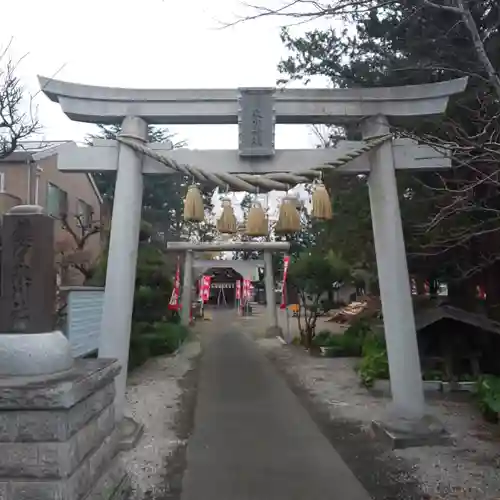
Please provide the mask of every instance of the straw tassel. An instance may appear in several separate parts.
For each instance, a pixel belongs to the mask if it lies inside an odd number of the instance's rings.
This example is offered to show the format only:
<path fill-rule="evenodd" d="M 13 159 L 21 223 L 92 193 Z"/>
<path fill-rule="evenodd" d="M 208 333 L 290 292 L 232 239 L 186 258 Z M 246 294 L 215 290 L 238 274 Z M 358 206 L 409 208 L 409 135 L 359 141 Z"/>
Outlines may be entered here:
<path fill-rule="evenodd" d="M 268 220 L 264 211 L 261 204 L 256 200 L 252 205 L 249 211 L 246 223 L 245 234 L 251 237 L 260 237 L 268 235 Z"/>
<path fill-rule="evenodd" d="M 301 227 L 300 215 L 297 206 L 297 197 L 285 196 L 280 206 L 278 220 L 275 227 L 275 232 L 278 234 L 288 234 L 300 231 Z"/>
<path fill-rule="evenodd" d="M 203 199 L 201 193 L 199 189 L 196 185 L 191 185 L 188 189 L 188 191 L 184 201 L 184 221 L 202 222 L 204 219 L 204 204 Z"/>
<path fill-rule="evenodd" d="M 315 218 L 321 220 L 330 220 L 333 218 L 332 203 L 328 192 L 326 188 L 323 183 L 319 183 L 316 187 L 312 195 L 312 211 L 311 215 Z"/>
<path fill-rule="evenodd" d="M 237 234 L 237 222 L 232 205 L 230 199 L 227 198 L 222 201 L 222 213 L 217 223 L 217 228 L 220 233 L 225 234 Z"/>

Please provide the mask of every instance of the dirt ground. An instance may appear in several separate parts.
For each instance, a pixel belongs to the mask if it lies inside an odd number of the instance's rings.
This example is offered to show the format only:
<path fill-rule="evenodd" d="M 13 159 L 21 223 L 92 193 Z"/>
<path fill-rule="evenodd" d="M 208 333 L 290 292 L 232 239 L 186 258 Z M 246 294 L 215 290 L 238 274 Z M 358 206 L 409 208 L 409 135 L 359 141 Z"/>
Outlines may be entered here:
<path fill-rule="evenodd" d="M 374 498 L 416 498 L 439 500 L 500 500 L 500 427 L 486 423 L 477 410 L 470 394 L 433 394 L 427 396 L 429 412 L 436 416 L 456 440 L 454 446 L 419 447 L 396 451 L 386 450 L 375 455 L 368 444 L 368 430 L 372 419 L 382 418 L 390 398 L 375 395 L 360 385 L 354 369 L 356 359 L 311 357 L 300 348 L 284 344 L 277 339 L 264 339 L 263 334 L 266 327 L 266 316 L 264 308 L 257 308 L 253 317 L 241 318 L 225 313 L 222 322 L 245 331 L 255 339 L 266 354 L 282 372 L 292 386 L 306 394 L 313 405 L 328 415 L 330 432 L 333 426 L 344 430 L 350 425 L 364 435 L 363 442 L 344 447 L 347 456 L 346 460 L 354 471 L 363 462 L 362 455 L 373 456 L 372 462 L 386 463 L 385 471 L 391 469 L 399 482 L 409 486 L 386 497 L 376 485 L 371 488 Z M 317 329 L 329 328 L 336 333 L 341 333 L 344 327 L 322 320 Z M 290 323 L 292 335 L 298 335 L 295 317 Z M 286 318 L 280 310 L 280 325 L 286 332 Z M 366 477 L 366 472 L 358 470 L 365 482 L 370 482 L 374 477 Z M 350 440 L 346 436 L 333 444 L 342 448 L 342 441 Z M 416 484 L 420 493 L 417 497 L 410 491 Z M 380 478 L 388 472 L 378 472 L 379 484 L 386 480 Z M 218 324 L 217 317 L 221 314 L 216 312 L 212 328 Z M 355 448 L 357 457 L 351 457 Z M 349 433 L 353 436 L 357 433 L 353 430 Z M 386 492 L 391 487 L 386 484 Z"/>
<path fill-rule="evenodd" d="M 243 325 L 244 329 L 258 331 L 260 330 L 265 331 L 266 323 L 266 310 L 265 306 L 255 305 L 251 316 L 245 317 L 238 316 L 235 310 L 226 310 L 208 309 L 207 317 L 217 320 L 223 317 L 233 325 Z M 292 316 L 291 312 L 277 308 L 278 322 L 283 331 L 285 338 L 290 340 L 299 336 L 299 331 L 297 318 Z M 318 317 L 316 331 L 319 332 L 325 330 L 335 334 L 340 334 L 348 327 L 337 323 L 328 321 L 329 317 Z M 208 323 L 204 321 L 200 323 Z"/>

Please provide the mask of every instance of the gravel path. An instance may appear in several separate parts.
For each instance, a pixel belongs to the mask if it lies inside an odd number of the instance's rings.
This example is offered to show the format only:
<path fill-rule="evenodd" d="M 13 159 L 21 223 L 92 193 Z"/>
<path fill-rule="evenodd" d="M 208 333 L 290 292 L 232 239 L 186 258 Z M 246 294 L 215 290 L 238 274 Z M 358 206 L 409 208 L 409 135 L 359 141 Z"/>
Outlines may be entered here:
<path fill-rule="evenodd" d="M 182 393 L 180 382 L 193 366 L 195 359 L 200 352 L 200 344 L 196 341 L 188 341 L 176 355 L 150 359 L 146 364 L 134 371 L 128 378 L 127 397 L 129 414 L 137 421 L 144 425 L 144 434 L 135 448 L 122 454 L 123 458 L 132 481 L 133 492 L 130 500 L 155 500 L 166 497 L 166 460 L 184 443 L 178 439 L 175 427 L 175 418 L 179 408 L 179 400 Z"/>
<path fill-rule="evenodd" d="M 414 481 L 420 485 L 423 499 L 435 499 L 500 500 L 500 427 L 486 424 L 466 396 L 435 396 L 429 398 L 429 408 L 456 438 L 456 446 L 442 447 L 421 447 L 395 451 L 386 451 L 381 459 L 400 461 L 407 474 L 401 481 Z M 307 391 L 315 401 L 328 409 L 330 419 L 353 422 L 366 430 L 372 420 L 380 417 L 389 401 L 385 398 L 372 395 L 360 385 L 353 367 L 356 360 L 341 358 L 313 358 L 298 348 L 283 345 L 275 339 L 258 339 L 258 344 L 293 380 Z"/>

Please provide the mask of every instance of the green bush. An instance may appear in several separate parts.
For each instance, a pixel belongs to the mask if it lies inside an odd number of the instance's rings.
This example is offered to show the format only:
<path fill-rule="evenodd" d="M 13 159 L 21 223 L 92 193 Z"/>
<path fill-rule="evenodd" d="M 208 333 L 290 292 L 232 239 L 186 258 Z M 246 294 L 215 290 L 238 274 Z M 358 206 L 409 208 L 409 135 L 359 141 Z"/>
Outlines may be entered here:
<path fill-rule="evenodd" d="M 327 330 L 323 330 L 316 335 L 313 340 L 313 345 L 316 347 L 321 347 L 326 348 L 326 357 L 357 357 L 361 356 L 362 350 L 362 338 L 359 337 L 351 333 L 351 335 L 347 334 L 347 331 L 342 334 L 333 334 Z"/>
<path fill-rule="evenodd" d="M 188 329 L 180 324 L 161 322 L 152 324 L 144 323 L 134 324 L 130 346 L 129 361 L 129 371 L 140 366 L 150 357 L 165 355 L 174 353 L 184 341 L 188 334 Z"/>
<path fill-rule="evenodd" d="M 354 320 L 346 330 L 345 329 L 344 335 L 356 338 L 362 341 L 369 335 L 373 333 L 372 325 L 369 319 L 365 318 L 359 318 Z"/>
<path fill-rule="evenodd" d="M 357 357 L 361 356 L 362 350 L 362 344 L 360 340 L 354 337 L 347 336 L 345 334 L 341 335 L 332 335 L 329 340 L 326 346 L 327 349 L 326 354 L 327 357 Z"/>
<path fill-rule="evenodd" d="M 179 316 L 177 312 L 167 310 L 172 290 L 172 280 L 173 270 L 167 265 L 165 252 L 162 247 L 150 241 L 150 225 L 143 223 L 141 227 L 141 234 L 138 252 L 132 322 L 132 331 L 129 352 L 129 371 L 142 365 L 149 357 L 172 353 L 177 349 L 187 336 L 187 330 L 179 325 Z M 105 253 L 96 268 L 93 278 L 93 285 L 103 285 L 105 280 L 107 264 L 107 256 Z"/>
<path fill-rule="evenodd" d="M 158 356 L 175 352 L 186 339 L 188 332 L 187 328 L 179 324 L 163 323 L 158 323 L 153 326 L 153 332 L 142 335 L 147 338 L 149 342 L 151 356 Z"/>
<path fill-rule="evenodd" d="M 145 363 L 150 356 L 150 349 L 148 340 L 139 335 L 131 338 L 130 342 L 129 355 L 128 371 L 131 371 Z"/>
<path fill-rule="evenodd" d="M 139 249 L 136 276 L 136 283 L 134 299 L 133 322 L 145 322 L 152 323 L 164 321 L 169 317 L 168 304 L 172 289 L 172 284 L 171 273 L 165 262 L 165 255 L 161 249 L 152 244 L 146 243 L 141 243 Z"/>
<path fill-rule="evenodd" d="M 434 370 L 427 370 L 422 373 L 422 379 L 425 381 L 441 381 L 445 379 L 445 376 L 442 370 L 436 369 L 432 369 Z"/>
<path fill-rule="evenodd" d="M 367 387 L 372 387 L 376 379 L 389 379 L 389 367 L 385 342 L 384 338 L 381 335 L 371 334 L 364 338 L 362 349 L 362 358 L 358 366 L 358 373 L 360 377 L 361 383 Z"/>
<path fill-rule="evenodd" d="M 491 422 L 498 422 L 498 415 L 500 412 L 500 378 L 492 375 L 485 375 L 480 378 L 477 383 L 476 390 L 477 399 L 479 408 L 485 419 Z"/>
<path fill-rule="evenodd" d="M 330 331 L 326 330 L 323 330 L 316 334 L 312 341 L 312 345 L 316 347 L 325 347 L 329 340 L 332 335 Z"/>

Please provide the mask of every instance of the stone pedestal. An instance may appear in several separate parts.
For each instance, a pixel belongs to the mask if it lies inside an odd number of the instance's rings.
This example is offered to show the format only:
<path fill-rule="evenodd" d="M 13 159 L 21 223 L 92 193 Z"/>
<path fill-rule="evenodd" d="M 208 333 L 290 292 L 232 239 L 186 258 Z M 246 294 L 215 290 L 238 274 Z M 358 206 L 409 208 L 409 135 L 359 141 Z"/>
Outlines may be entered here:
<path fill-rule="evenodd" d="M 115 422 L 115 378 L 121 369 L 115 360 L 99 359 L 95 360 L 77 360 L 71 370 L 48 377 L 0 377 L 0 500 L 119 500 L 127 498 L 129 487 L 125 472 L 116 455 L 119 445 L 120 433 Z"/>
<path fill-rule="evenodd" d="M 453 444 L 453 438 L 446 431 L 443 425 L 434 417 L 430 415 L 425 415 L 420 418 L 405 418 L 391 414 L 387 414 L 381 421 L 376 420 L 372 421 L 372 430 L 374 434 L 385 442 L 393 449 L 402 449 L 411 447 L 428 446 L 443 446 Z"/>

